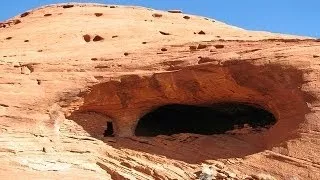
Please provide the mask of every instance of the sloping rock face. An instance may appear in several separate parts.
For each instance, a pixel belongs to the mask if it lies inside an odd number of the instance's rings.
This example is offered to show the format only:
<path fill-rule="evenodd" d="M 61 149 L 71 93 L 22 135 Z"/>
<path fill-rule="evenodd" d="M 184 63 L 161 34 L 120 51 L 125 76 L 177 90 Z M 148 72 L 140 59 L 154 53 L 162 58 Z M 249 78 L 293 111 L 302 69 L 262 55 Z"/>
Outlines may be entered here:
<path fill-rule="evenodd" d="M 314 39 L 263 32 L 253 32 L 230 26 L 215 20 L 189 15 L 159 11 L 137 7 L 114 6 L 93 4 L 73 4 L 71 5 L 53 5 L 26 12 L 12 19 L 0 24 L 0 156 L 2 164 L 0 172 L 0 178 L 27 179 L 195 179 L 206 176 L 223 179 L 320 179 L 320 173 L 320 122 L 319 84 L 320 74 L 320 42 Z M 213 104 L 226 102 L 241 103 L 261 108 L 271 113 L 277 121 L 268 128 L 257 129 L 245 126 L 227 133 L 208 135 L 192 134 L 187 132 L 153 137 L 135 137 L 135 131 L 140 118 L 158 108 L 172 104 L 207 107 Z M 111 121 L 113 125 L 112 133 L 106 135 L 106 127 Z"/>

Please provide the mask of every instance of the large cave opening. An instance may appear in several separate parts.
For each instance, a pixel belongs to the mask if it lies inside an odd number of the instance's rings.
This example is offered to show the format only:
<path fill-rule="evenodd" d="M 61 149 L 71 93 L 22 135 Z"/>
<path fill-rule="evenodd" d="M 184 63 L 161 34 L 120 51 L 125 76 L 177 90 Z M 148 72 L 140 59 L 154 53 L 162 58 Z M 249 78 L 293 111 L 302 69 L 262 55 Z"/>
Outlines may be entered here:
<path fill-rule="evenodd" d="M 264 128 L 269 128 L 276 123 L 276 119 L 273 114 L 262 108 L 254 105 L 239 103 L 219 103 L 206 106 L 187 105 L 179 104 L 172 104 L 159 107 L 143 116 L 139 121 L 136 128 L 135 133 L 136 136 L 145 136 L 170 135 L 182 133 L 189 133 L 207 135 L 222 134 L 235 129 L 240 129 L 249 126 L 255 131 L 259 131 Z"/>

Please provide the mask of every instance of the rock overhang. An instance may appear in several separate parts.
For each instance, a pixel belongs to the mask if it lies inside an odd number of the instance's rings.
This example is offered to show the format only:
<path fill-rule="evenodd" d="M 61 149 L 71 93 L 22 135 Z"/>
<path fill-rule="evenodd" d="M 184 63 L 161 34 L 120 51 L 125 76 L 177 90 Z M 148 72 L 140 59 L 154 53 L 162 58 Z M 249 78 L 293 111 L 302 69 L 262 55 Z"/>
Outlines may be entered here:
<path fill-rule="evenodd" d="M 210 106 L 210 104 L 231 102 L 244 103 L 263 108 L 273 114 L 278 121 L 270 130 L 263 134 L 265 140 L 266 146 L 271 146 L 275 144 L 280 143 L 289 137 L 293 131 L 297 130 L 299 125 L 305 120 L 305 115 L 310 112 L 306 102 L 306 95 L 301 89 L 304 82 L 303 75 L 303 71 L 290 66 L 279 65 L 275 64 L 255 65 L 249 62 L 243 61 L 226 61 L 222 65 L 218 65 L 209 63 L 187 67 L 177 71 L 170 72 L 158 73 L 148 76 L 130 75 L 124 76 L 118 81 L 111 81 L 94 85 L 89 93 L 84 97 L 84 104 L 80 107 L 79 112 L 84 112 L 88 111 L 101 113 L 109 117 L 114 123 L 116 136 L 133 136 L 135 129 L 140 118 L 149 112 L 163 105 L 176 104 Z M 262 138 L 260 135 L 255 138 Z"/>

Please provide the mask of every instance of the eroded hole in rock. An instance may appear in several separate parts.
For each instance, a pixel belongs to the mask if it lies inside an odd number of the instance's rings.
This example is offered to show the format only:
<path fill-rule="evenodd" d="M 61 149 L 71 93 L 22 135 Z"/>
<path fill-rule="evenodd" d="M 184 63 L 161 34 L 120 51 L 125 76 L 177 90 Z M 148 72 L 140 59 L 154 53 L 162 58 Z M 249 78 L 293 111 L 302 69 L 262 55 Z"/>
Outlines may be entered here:
<path fill-rule="evenodd" d="M 87 42 L 90 42 L 91 40 L 91 36 L 87 34 L 85 35 L 83 35 L 83 39 Z"/>
<path fill-rule="evenodd" d="M 95 13 L 95 16 L 98 17 L 102 16 L 104 14 L 102 13 Z"/>
<path fill-rule="evenodd" d="M 19 16 L 22 18 L 27 16 L 31 13 L 30 12 L 26 12 L 24 13 L 23 13 Z"/>
<path fill-rule="evenodd" d="M 113 137 L 114 135 L 113 123 L 111 122 L 107 122 L 106 130 L 104 132 L 104 137 Z"/>
<path fill-rule="evenodd" d="M 166 105 L 158 108 L 142 117 L 139 121 L 135 131 L 135 135 L 140 136 L 172 135 L 182 133 L 190 133 L 206 135 L 221 134 L 232 131 L 250 127 L 252 131 L 250 132 L 258 132 L 265 128 L 269 128 L 277 122 L 273 114 L 259 107 L 246 104 L 236 103 L 220 103 L 207 106 L 179 105 L 181 104 Z"/>
<path fill-rule="evenodd" d="M 98 35 L 96 35 L 93 39 L 94 42 L 100 41 L 104 40 L 104 38 Z"/>
<path fill-rule="evenodd" d="M 65 9 L 68 8 L 71 8 L 75 6 L 73 5 L 69 4 L 71 5 L 65 5 L 61 6 Z"/>

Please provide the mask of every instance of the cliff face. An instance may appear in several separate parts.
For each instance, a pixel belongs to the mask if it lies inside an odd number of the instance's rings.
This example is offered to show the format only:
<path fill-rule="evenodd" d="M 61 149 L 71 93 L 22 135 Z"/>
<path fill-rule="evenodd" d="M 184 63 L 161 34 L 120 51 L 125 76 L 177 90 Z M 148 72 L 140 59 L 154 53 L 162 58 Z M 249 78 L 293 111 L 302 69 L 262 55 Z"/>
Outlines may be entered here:
<path fill-rule="evenodd" d="M 270 178 L 283 179 L 319 179 L 320 160 L 319 137 L 320 129 L 319 117 L 320 42 L 315 39 L 263 32 L 253 32 L 230 26 L 215 20 L 176 12 L 164 12 L 138 7 L 110 6 L 94 4 L 75 4 L 73 5 L 54 5 L 32 10 L 0 24 L 0 150 L 2 165 L 0 172 L 0 178 L 11 177 L 15 179 L 126 179 L 195 179 L 200 176 L 202 169 L 218 179 Z M 170 121 L 163 121 L 170 127 L 188 123 L 188 116 L 195 114 L 206 118 L 204 108 L 211 108 L 220 103 L 232 103 L 238 107 L 232 110 L 237 116 L 230 116 L 231 108 L 217 110 L 221 121 L 209 125 L 220 127 L 224 122 L 236 117 L 248 106 L 270 112 L 276 121 L 260 128 L 261 121 L 247 116 L 242 120 L 233 121 L 237 127 L 230 131 L 211 135 L 175 131 L 174 135 L 161 135 L 153 137 L 136 137 L 135 133 L 140 120 L 160 108 L 169 105 L 182 105 L 190 107 L 188 115 L 177 124 Z M 142 127 L 143 131 L 155 132 L 161 128 L 158 124 L 150 127 Z M 198 118 L 192 126 L 198 127 L 202 118 Z M 190 112 L 197 107 L 201 110 L 198 114 Z"/>

